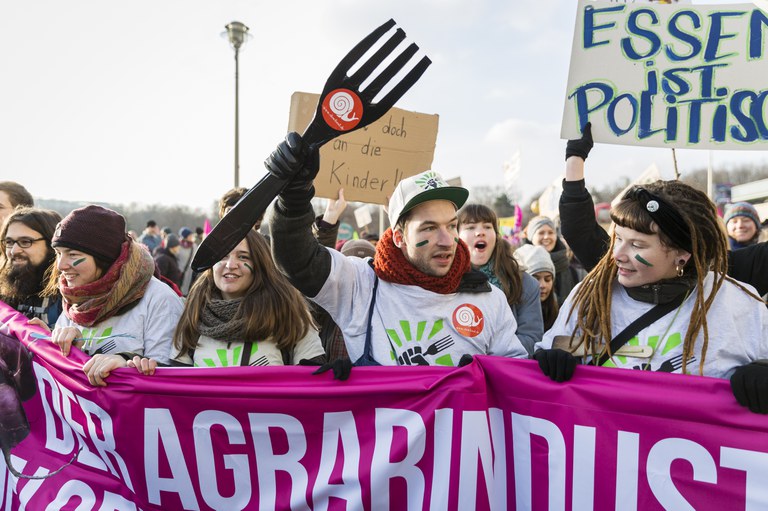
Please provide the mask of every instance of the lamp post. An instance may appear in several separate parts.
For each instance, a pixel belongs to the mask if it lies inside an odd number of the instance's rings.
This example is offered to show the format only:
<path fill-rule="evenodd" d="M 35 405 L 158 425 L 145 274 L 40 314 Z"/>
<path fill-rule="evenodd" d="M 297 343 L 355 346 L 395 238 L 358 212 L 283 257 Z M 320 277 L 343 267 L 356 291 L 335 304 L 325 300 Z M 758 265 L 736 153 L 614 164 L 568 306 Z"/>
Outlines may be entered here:
<path fill-rule="evenodd" d="M 241 22 L 233 21 L 225 26 L 226 32 L 221 35 L 226 35 L 235 53 L 235 148 L 234 171 L 234 186 L 239 188 L 239 58 L 239 50 L 245 42 L 250 36 L 248 33 L 249 28 Z"/>

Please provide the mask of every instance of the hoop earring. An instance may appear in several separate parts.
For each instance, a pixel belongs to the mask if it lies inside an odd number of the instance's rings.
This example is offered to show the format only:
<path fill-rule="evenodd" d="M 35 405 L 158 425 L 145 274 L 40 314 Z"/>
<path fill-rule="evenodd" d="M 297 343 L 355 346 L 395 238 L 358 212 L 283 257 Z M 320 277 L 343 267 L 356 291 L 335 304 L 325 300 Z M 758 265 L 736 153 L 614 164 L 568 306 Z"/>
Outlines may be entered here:
<path fill-rule="evenodd" d="M 676 265 L 676 269 L 677 277 L 682 277 L 684 274 L 684 267 L 685 261 L 680 261 L 682 262 Z"/>

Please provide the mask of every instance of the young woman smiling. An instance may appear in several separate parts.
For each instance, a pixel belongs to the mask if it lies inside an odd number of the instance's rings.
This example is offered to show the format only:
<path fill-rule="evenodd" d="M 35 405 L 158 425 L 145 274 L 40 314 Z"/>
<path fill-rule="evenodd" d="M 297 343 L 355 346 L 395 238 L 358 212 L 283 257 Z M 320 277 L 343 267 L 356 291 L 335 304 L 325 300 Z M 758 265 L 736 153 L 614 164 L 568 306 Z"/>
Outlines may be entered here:
<path fill-rule="evenodd" d="M 610 213 L 614 226 L 608 251 L 566 301 L 552 329 L 546 333 L 535 354 L 542 371 L 557 382 L 571 378 L 576 363 L 575 352 L 584 362 L 597 365 L 729 378 L 738 402 L 756 412 L 768 413 L 768 326 L 768 311 L 752 287 L 726 276 L 728 247 L 726 233 L 715 206 L 705 193 L 678 181 L 658 181 L 642 186 L 632 186 Z M 586 125 L 583 138 L 569 141 L 566 153 L 566 166 L 579 166 L 580 173 L 592 144 L 590 126 Z M 647 317 L 644 325 L 623 336 L 622 331 L 653 309 L 659 314 Z M 628 341 L 622 346 L 613 340 L 623 337 Z"/>
<path fill-rule="evenodd" d="M 90 205 L 73 211 L 57 225 L 51 244 L 56 253 L 56 261 L 44 294 L 51 295 L 60 293 L 63 300 L 63 312 L 59 317 L 51 334 L 51 340 L 58 345 L 65 356 L 69 355 L 72 346 L 78 347 L 93 357 L 82 367 L 92 385 L 105 386 L 105 379 L 113 370 L 127 365 L 127 360 L 137 356 L 154 358 L 162 363 L 168 363 L 173 330 L 182 310 L 182 300 L 167 285 L 154 277 L 155 263 L 147 249 L 127 236 L 125 219 L 115 211 L 95 205 Z"/>
<path fill-rule="evenodd" d="M 304 298 L 275 267 L 266 241 L 262 235 L 251 229 L 246 236 L 227 256 L 200 275 L 191 288 L 180 320 L 174 335 L 172 354 L 173 365 L 191 365 L 199 367 L 294 365 L 305 359 L 317 363 L 325 362 L 324 351 Z"/>

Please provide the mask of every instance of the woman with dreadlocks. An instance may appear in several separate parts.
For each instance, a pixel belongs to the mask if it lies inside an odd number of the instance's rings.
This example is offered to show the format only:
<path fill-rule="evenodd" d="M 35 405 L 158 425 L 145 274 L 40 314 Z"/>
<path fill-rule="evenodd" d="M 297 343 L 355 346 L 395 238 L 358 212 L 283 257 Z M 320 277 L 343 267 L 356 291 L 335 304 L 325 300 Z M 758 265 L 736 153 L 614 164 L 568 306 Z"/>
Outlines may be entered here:
<path fill-rule="evenodd" d="M 632 187 L 610 213 L 614 224 L 607 252 L 565 302 L 553 327 L 547 332 L 534 355 L 544 373 L 554 380 L 563 381 L 571 377 L 578 359 L 593 365 L 693 374 L 730 379 L 738 402 L 756 412 L 768 413 L 768 360 L 768 326 L 768 311 L 752 287 L 736 281 L 726 275 L 728 247 L 725 230 L 714 205 L 704 193 L 678 181 L 658 181 L 652 184 Z M 568 144 L 566 166 L 583 166 L 588 150 L 583 151 L 583 138 Z"/>

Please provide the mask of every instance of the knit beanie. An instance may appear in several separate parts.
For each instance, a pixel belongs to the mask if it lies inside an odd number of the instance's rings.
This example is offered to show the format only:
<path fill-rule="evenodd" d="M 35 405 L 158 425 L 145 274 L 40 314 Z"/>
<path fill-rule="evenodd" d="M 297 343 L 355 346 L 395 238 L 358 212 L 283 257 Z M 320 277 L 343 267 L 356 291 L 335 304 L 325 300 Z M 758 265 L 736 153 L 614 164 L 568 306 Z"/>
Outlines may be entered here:
<path fill-rule="evenodd" d="M 725 211 L 724 220 L 726 224 L 733 218 L 737 216 L 743 216 L 752 220 L 755 224 L 758 232 L 760 231 L 760 222 L 759 215 L 755 207 L 751 204 L 747 202 L 737 202 L 725 206 Z"/>
<path fill-rule="evenodd" d="M 528 274 L 533 275 L 540 272 L 550 272 L 554 278 L 556 274 L 555 267 L 550 255 L 544 247 L 527 244 L 521 246 L 515 250 L 514 255 L 518 262 L 525 270 Z"/>
<path fill-rule="evenodd" d="M 376 249 L 371 242 L 363 239 L 358 239 L 354 240 L 350 240 L 345 243 L 341 249 L 341 253 L 346 256 L 352 256 L 361 258 L 374 257 Z"/>
<path fill-rule="evenodd" d="M 189 235 L 193 234 L 193 232 L 190 228 L 186 227 L 182 227 L 179 231 L 179 238 L 182 239 L 186 239 Z"/>
<path fill-rule="evenodd" d="M 82 251 L 97 258 L 110 263 L 115 262 L 121 253 L 122 245 L 128 238 L 126 232 L 126 223 L 124 217 L 115 211 L 97 205 L 89 205 L 72 211 L 58 224 L 52 239 L 51 246 L 55 247 L 59 246 Z"/>
<path fill-rule="evenodd" d="M 526 235 L 529 240 L 532 239 L 536 232 L 542 227 L 546 225 L 556 232 L 555 224 L 549 217 L 543 216 L 536 216 L 529 221 L 526 228 Z"/>
<path fill-rule="evenodd" d="M 166 249 L 170 249 L 176 247 L 180 245 L 180 242 L 179 237 L 174 234 L 168 234 L 165 240 L 165 247 Z"/>

